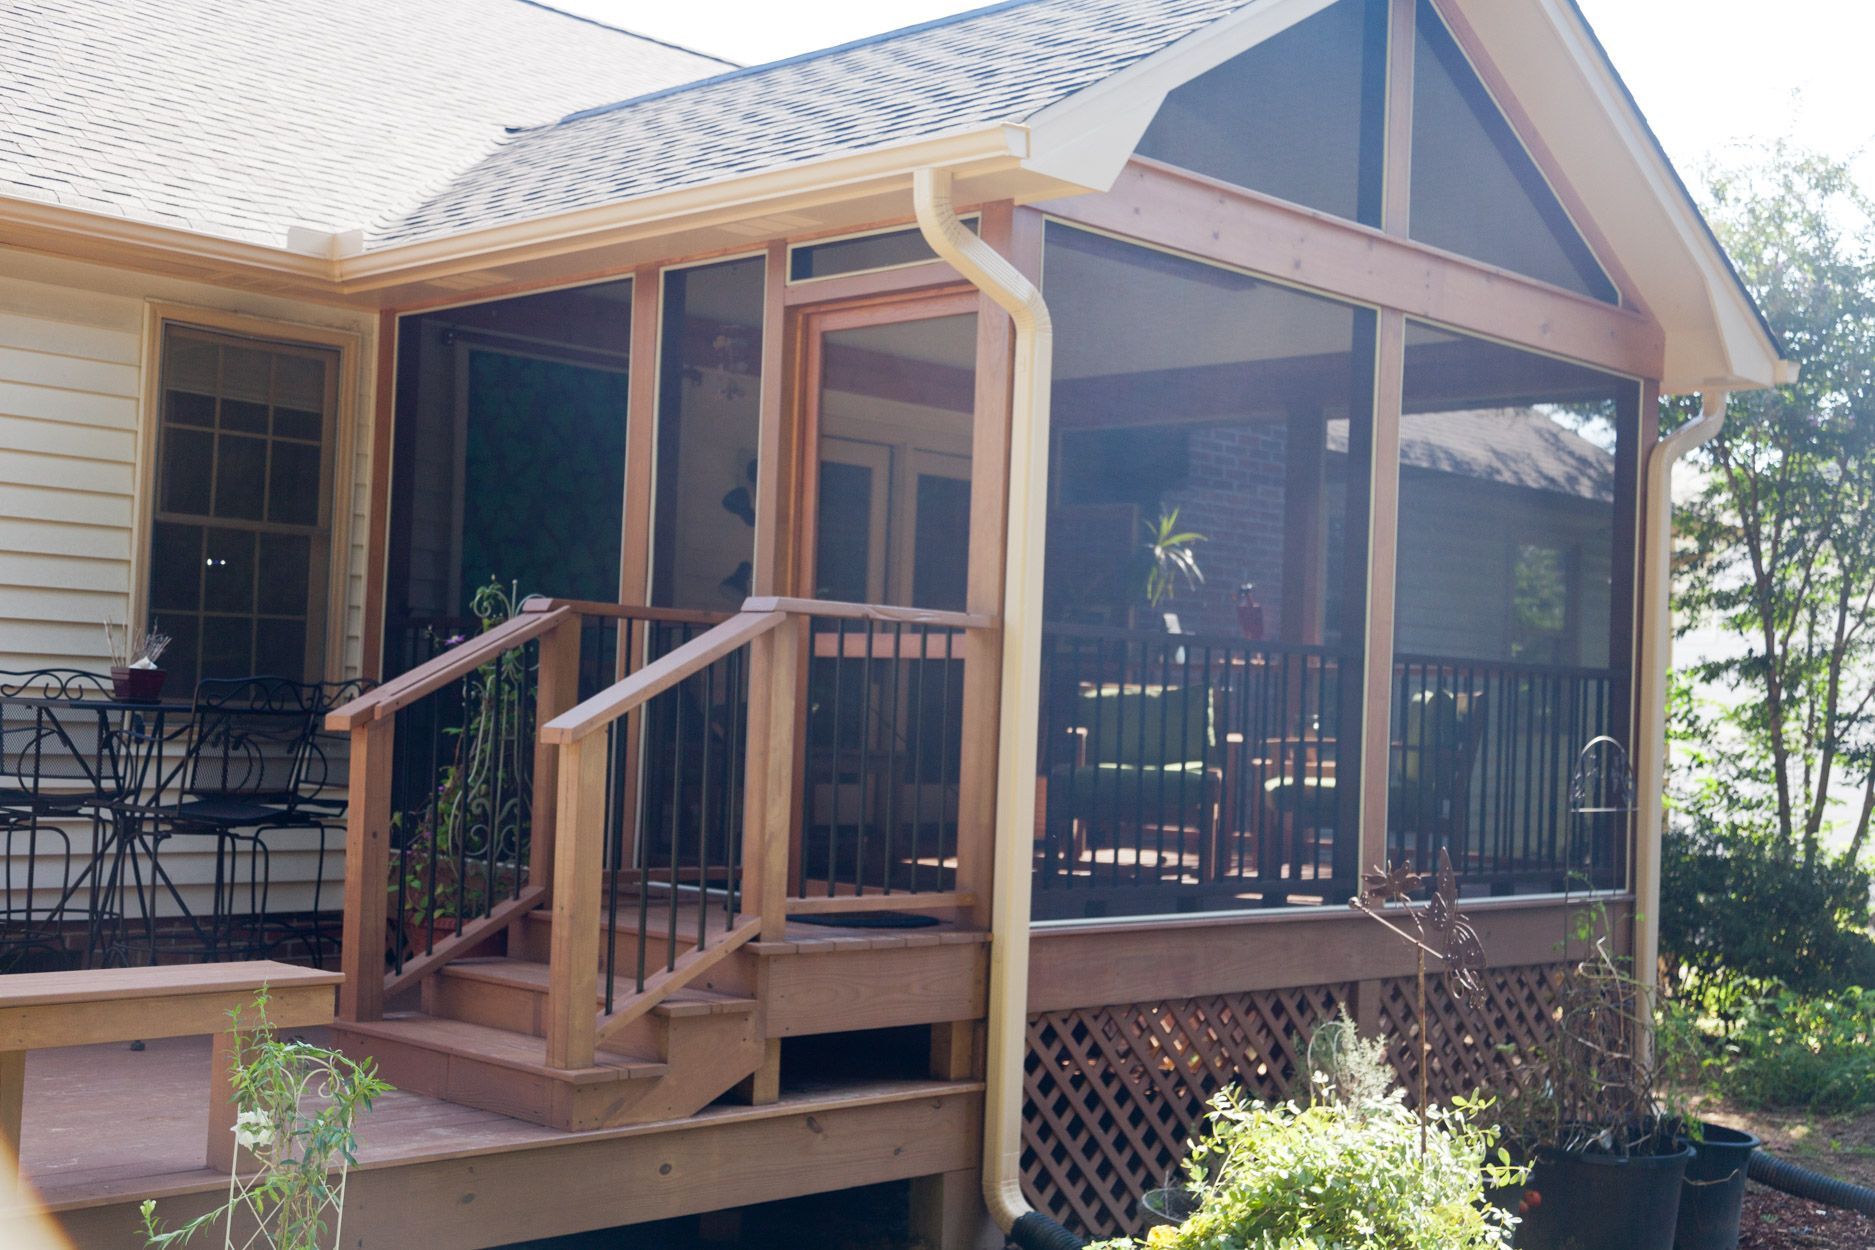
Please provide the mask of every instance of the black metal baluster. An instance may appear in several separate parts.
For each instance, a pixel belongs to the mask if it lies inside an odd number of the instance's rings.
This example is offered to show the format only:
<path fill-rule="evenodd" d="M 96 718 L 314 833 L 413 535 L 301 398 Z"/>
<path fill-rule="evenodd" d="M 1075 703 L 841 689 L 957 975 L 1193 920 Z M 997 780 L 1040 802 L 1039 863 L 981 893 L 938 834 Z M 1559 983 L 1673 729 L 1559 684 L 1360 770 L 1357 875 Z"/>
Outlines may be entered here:
<path fill-rule="evenodd" d="M 700 776 L 697 846 L 697 872 L 698 876 L 697 919 L 698 949 L 704 948 L 707 940 L 708 896 L 709 881 L 707 868 L 710 860 L 708 852 L 711 778 L 710 753 L 712 730 L 715 723 L 715 664 L 706 667 L 700 675 L 704 686 L 702 741 L 699 764 Z"/>
<path fill-rule="evenodd" d="M 683 682 L 669 692 L 667 696 L 673 703 L 671 807 L 669 826 L 669 858 L 666 947 L 666 971 L 674 969 L 678 931 L 680 816 L 682 801 L 683 744 L 684 720 Z"/>
<path fill-rule="evenodd" d="M 893 849 L 901 759 L 901 739 L 904 723 L 901 689 L 907 674 L 905 653 L 903 645 L 903 621 L 894 621 L 892 628 L 892 650 L 887 669 L 891 701 L 891 713 L 886 719 L 888 753 L 884 777 L 886 787 L 885 804 L 885 821 L 882 836 L 882 887 L 884 893 L 890 894 L 893 887 Z M 918 636 L 921 648 L 925 635 L 921 630 Z"/>

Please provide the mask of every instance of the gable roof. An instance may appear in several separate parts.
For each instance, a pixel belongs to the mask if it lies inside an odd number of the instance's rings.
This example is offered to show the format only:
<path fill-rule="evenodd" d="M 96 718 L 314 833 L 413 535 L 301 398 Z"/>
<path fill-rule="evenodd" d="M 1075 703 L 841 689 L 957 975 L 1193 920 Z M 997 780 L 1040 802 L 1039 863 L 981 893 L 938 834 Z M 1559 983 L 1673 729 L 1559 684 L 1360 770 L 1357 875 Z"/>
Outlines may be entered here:
<path fill-rule="evenodd" d="M 5 5 L 5 36 L 0 39 L 0 194 L 239 240 L 283 246 L 291 226 L 333 231 L 356 229 L 443 182 L 496 145 L 507 127 L 538 124 L 581 106 L 719 73 L 729 63 L 520 0 L 326 0 L 308 5 L 262 0 L 36 0 Z"/>
<path fill-rule="evenodd" d="M 1104 80 L 1251 2 L 1247 0 L 1012 0 L 886 34 L 577 112 L 558 121 L 515 134 L 472 168 L 411 210 L 386 218 L 369 231 L 368 245 L 383 246 L 601 204 L 937 135 L 1029 120 L 1043 109 Z"/>
<path fill-rule="evenodd" d="M 1400 425 L 1400 455 L 1402 466 L 1603 503 L 1614 501 L 1614 455 L 1540 410 L 1528 408 L 1486 409 L 1404 413 Z M 1349 424 L 1344 417 L 1327 422 L 1326 446 L 1331 453 L 1346 454 Z"/>

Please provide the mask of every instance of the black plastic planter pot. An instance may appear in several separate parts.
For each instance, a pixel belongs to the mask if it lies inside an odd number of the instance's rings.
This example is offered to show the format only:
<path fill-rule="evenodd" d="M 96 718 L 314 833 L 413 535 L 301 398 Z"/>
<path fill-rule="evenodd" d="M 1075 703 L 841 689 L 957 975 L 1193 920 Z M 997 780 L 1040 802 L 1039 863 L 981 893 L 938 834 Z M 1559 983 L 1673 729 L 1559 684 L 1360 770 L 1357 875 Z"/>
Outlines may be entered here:
<path fill-rule="evenodd" d="M 1689 1146 L 1671 1155 L 1636 1156 L 1543 1152 L 1523 1187 L 1518 1205 L 1523 1218 L 1512 1239 L 1518 1250 L 1672 1250 L 1683 1180 L 1695 1151 Z"/>
<path fill-rule="evenodd" d="M 1762 1144 L 1755 1136 L 1740 1130 L 1703 1123 L 1701 1140 L 1694 1144 L 1694 1158 L 1687 1166 L 1679 1203 L 1677 1229 L 1673 1244 L 1674 1250 L 1735 1250 L 1739 1239 L 1741 1207 L 1751 1154 Z"/>
<path fill-rule="evenodd" d="M 1141 1208 L 1148 1224 L 1154 1226 L 1178 1226 L 1195 1214 L 1200 1204 L 1196 1195 L 1190 1191 L 1182 1188 L 1162 1188 L 1146 1191 L 1141 1198 Z"/>

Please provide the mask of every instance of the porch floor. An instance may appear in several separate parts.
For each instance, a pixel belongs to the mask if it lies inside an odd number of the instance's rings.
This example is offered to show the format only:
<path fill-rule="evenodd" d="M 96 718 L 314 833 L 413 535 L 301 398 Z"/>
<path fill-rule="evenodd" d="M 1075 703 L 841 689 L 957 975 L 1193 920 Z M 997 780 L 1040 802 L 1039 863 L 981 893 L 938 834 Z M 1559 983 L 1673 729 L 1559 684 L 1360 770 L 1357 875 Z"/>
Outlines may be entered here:
<path fill-rule="evenodd" d="M 48 1209 L 58 1212 L 199 1192 L 225 1185 L 226 1175 L 206 1167 L 209 1046 L 207 1037 L 151 1040 L 141 1052 L 119 1043 L 32 1052 L 27 1059 L 22 1136 L 22 1170 Z M 888 1080 L 838 1084 L 804 1081 L 793 1084 L 770 1106 L 718 1104 L 683 1120 L 572 1134 L 401 1090 L 384 1096 L 359 1122 L 359 1169 L 366 1170 L 493 1155 L 753 1119 L 800 1115 L 833 1106 L 889 1103 L 980 1091 L 980 1083 L 921 1080 Z M 326 1041 L 324 1029 L 311 1029 L 299 1034 L 314 1042 Z"/>

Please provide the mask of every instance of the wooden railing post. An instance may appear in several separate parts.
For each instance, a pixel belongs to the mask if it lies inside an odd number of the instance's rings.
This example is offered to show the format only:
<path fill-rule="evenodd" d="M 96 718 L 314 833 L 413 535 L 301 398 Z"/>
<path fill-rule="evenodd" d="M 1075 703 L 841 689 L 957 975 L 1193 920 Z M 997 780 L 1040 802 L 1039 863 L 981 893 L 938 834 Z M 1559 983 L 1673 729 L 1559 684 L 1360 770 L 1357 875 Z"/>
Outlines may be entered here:
<path fill-rule="evenodd" d="M 742 911 L 761 917 L 760 940 L 780 940 L 785 931 L 791 838 L 795 819 L 795 783 L 796 746 L 799 729 L 798 680 L 803 618 L 790 613 L 782 623 L 752 642 L 744 794 Z"/>
<path fill-rule="evenodd" d="M 608 733 L 602 729 L 558 746 L 555 850 L 553 858 L 552 925 L 546 1031 L 546 1056 L 549 1066 L 565 1069 L 591 1067 L 595 1053 L 598 988 L 599 931 L 605 821 L 605 788 Z"/>
<path fill-rule="evenodd" d="M 577 704 L 582 626 L 582 618 L 572 614 L 555 629 L 541 637 L 537 677 L 534 762 L 529 867 L 529 883 L 547 885 L 552 881 L 555 842 L 559 748 L 540 740 L 539 728 Z"/>
<path fill-rule="evenodd" d="M 392 759 L 395 735 L 394 714 L 353 726 L 350 741 L 341 967 L 345 979 L 339 991 L 339 1018 L 350 1021 L 371 1021 L 383 1016 L 392 804 Z"/>

